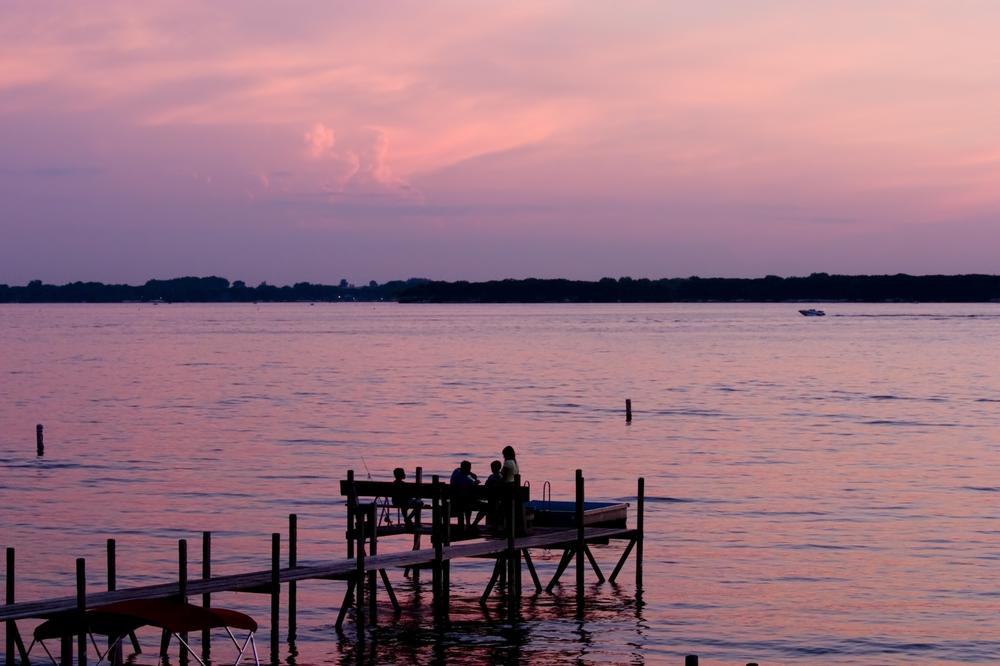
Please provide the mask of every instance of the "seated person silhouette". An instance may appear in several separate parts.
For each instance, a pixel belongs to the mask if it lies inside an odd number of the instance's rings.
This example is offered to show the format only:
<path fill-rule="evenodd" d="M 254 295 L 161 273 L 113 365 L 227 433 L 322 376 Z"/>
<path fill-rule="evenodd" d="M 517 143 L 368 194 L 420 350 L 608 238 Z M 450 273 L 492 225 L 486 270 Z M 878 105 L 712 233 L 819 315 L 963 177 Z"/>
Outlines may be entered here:
<path fill-rule="evenodd" d="M 453 472 L 450 479 L 455 505 L 456 514 L 459 518 L 459 523 L 468 526 L 476 526 L 486 514 L 486 503 L 470 498 L 461 498 L 461 489 L 474 487 L 480 483 L 478 476 L 471 471 L 472 463 L 464 459 Z M 472 522 L 472 512 L 475 508 L 479 510 L 476 519 Z M 459 497 L 456 497 L 456 490 Z"/>
<path fill-rule="evenodd" d="M 491 461 L 491 473 L 484 485 L 489 488 L 497 485 L 503 482 L 502 466 L 502 462 L 498 460 Z"/>
<path fill-rule="evenodd" d="M 393 470 L 394 479 L 391 500 L 391 505 L 398 508 L 400 513 L 407 528 L 412 528 L 414 520 L 423 505 L 420 499 L 410 497 L 406 490 L 404 483 L 406 477 L 404 468 L 398 467 Z"/>
<path fill-rule="evenodd" d="M 502 463 L 499 459 L 491 462 L 491 474 L 484 483 L 484 487 L 489 488 L 499 488 L 503 482 Z M 501 523 L 499 500 L 493 499 L 490 502 L 489 511 L 486 518 L 487 525 L 495 527 Z"/>

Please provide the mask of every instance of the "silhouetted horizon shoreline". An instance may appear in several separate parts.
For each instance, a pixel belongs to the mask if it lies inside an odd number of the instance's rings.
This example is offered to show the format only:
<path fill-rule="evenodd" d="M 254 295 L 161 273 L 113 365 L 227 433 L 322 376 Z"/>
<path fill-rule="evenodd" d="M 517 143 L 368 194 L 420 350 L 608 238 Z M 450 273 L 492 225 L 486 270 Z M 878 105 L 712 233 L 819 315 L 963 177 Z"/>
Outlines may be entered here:
<path fill-rule="evenodd" d="M 816 272 L 806 277 L 720 278 L 695 276 L 684 278 L 605 278 L 595 281 L 529 278 L 482 281 L 439 281 L 417 278 L 356 286 L 343 279 L 337 286 L 302 282 L 280 287 L 263 282 L 255 287 L 216 276 L 149 280 L 144 285 L 106 284 L 99 282 L 74 282 L 55 286 L 36 279 L 23 286 L 0 285 L 0 303 L 130 303 L 162 302 L 181 303 L 305 302 L 490 303 L 561 303 L 770 302 L 1000 302 L 1000 275 L 971 274 L 957 275 L 837 275 Z"/>

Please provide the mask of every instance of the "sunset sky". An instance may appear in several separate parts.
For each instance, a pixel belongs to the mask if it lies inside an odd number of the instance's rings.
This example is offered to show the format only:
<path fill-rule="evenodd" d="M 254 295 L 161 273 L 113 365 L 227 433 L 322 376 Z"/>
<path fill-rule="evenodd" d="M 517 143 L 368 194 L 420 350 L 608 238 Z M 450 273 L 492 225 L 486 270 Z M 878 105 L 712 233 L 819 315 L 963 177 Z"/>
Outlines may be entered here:
<path fill-rule="evenodd" d="M 1000 4 L 993 0 L 882 1 L 706 0 L 695 2 L 202 2 L 63 2 L 6 0 L 0 13 L 0 282 L 93 280 L 139 282 L 152 278 L 214 274 L 250 282 L 362 282 L 421 276 L 429 278 L 755 276 L 766 274 L 1000 272 Z"/>

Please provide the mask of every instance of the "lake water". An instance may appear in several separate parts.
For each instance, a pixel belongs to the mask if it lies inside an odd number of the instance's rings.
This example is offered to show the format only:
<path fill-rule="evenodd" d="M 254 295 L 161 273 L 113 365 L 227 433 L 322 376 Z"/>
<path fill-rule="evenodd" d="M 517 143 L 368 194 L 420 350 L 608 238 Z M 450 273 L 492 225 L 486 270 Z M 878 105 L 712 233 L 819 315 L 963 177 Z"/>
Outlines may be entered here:
<path fill-rule="evenodd" d="M 0 305 L 0 545 L 18 549 L 18 600 L 74 593 L 74 558 L 86 557 L 91 588 L 102 585 L 105 538 L 117 538 L 119 587 L 174 579 L 178 538 L 188 538 L 196 573 L 201 530 L 213 530 L 216 574 L 269 567 L 270 533 L 285 532 L 289 512 L 299 514 L 300 561 L 341 557 L 345 519 L 337 482 L 349 468 L 385 480 L 396 465 L 445 476 L 465 457 L 483 474 L 504 444 L 512 444 L 535 494 L 550 480 L 555 499 L 572 499 L 574 468 L 583 468 L 589 497 L 634 501 L 637 476 L 646 478 L 645 603 L 636 606 L 631 562 L 617 588 L 588 579 L 590 599 L 585 619 L 577 620 L 572 587 L 524 600 L 523 623 L 507 626 L 493 601 L 484 611 L 477 602 L 492 564 L 479 560 L 453 566 L 452 627 L 436 631 L 429 615 L 430 575 L 421 589 L 392 571 L 405 613 L 377 629 L 366 653 L 372 662 L 682 663 L 682 654 L 700 654 L 704 663 L 940 664 L 1000 661 L 1000 305 L 828 304 L 826 318 L 803 318 L 788 304 L 522 305 L 403 306 L 394 304 L 142 305 Z M 331 629 L 344 592 L 344 582 L 300 583 L 298 641 L 280 657 L 301 664 L 354 663 L 353 630 L 340 640 Z M 268 621 L 267 597 L 230 593 L 215 600 Z M 621 543 L 594 549 L 606 572 L 616 563 Z M 554 570 L 559 552 L 536 555 L 543 579 Z M 35 458 L 35 423 L 45 424 L 46 456 Z M 634 421 L 624 421 L 624 399 L 633 401 Z M 409 546 L 384 539 L 380 551 Z M 140 635 L 150 652 L 157 637 Z"/>

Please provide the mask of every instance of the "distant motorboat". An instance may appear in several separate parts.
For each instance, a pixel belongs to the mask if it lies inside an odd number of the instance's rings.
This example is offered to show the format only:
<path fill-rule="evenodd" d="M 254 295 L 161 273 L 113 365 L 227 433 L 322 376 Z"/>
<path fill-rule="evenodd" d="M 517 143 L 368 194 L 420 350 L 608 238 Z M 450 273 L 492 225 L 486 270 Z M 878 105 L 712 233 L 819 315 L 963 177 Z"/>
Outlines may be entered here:
<path fill-rule="evenodd" d="M 800 314 L 807 317 L 820 317 L 826 315 L 825 311 L 812 308 L 808 309 L 803 309 L 799 310 Z"/>

